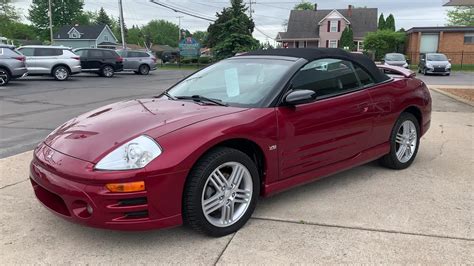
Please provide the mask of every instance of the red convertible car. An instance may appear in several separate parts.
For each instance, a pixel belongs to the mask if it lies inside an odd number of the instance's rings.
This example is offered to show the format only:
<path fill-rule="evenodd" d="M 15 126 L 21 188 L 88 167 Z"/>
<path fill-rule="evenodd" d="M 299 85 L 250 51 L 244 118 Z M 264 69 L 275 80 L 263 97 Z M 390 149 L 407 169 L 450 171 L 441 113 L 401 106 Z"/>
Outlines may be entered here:
<path fill-rule="evenodd" d="M 115 103 L 81 115 L 65 123 L 50 134 L 35 150 L 30 173 L 32 186 L 39 201 L 52 212 L 71 221 L 94 227 L 124 230 L 142 230 L 176 226 L 184 223 L 211 236 L 221 236 L 234 232 L 243 226 L 253 213 L 259 196 L 266 196 L 299 185 L 378 159 L 383 165 L 393 169 L 403 169 L 411 165 L 417 154 L 421 137 L 430 128 L 431 112 L 431 97 L 426 85 L 407 70 L 384 66 L 378 67 L 364 55 L 348 53 L 338 49 L 276 49 L 249 53 L 218 62 L 187 77 L 159 96 Z"/>

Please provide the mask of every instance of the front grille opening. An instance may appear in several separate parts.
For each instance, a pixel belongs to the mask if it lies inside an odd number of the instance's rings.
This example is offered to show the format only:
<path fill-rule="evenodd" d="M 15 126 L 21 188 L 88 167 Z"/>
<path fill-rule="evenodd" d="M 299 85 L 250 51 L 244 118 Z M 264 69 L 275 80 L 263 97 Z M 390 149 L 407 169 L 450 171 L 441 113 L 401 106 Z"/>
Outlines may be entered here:
<path fill-rule="evenodd" d="M 135 198 L 119 200 L 118 206 L 129 206 L 142 205 L 147 204 L 147 198 L 145 197 L 141 197 L 139 198 Z"/>
<path fill-rule="evenodd" d="M 148 216 L 148 211 L 146 210 L 142 211 L 128 212 L 125 213 L 125 218 L 130 219 L 147 218 Z"/>
<path fill-rule="evenodd" d="M 63 199 L 59 196 L 45 189 L 36 183 L 34 180 L 30 179 L 34 189 L 37 198 L 46 206 L 50 209 L 56 212 L 65 216 L 71 216 L 69 211 Z"/>

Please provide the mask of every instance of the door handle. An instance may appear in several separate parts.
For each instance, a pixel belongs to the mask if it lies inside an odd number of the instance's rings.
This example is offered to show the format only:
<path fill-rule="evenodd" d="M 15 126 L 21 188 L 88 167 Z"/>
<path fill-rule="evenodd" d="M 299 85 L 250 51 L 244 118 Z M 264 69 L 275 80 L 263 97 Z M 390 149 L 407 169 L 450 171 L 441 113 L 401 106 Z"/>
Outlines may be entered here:
<path fill-rule="evenodd" d="M 368 112 L 370 107 L 369 103 L 363 103 L 359 105 L 359 109 L 362 113 L 366 113 Z"/>

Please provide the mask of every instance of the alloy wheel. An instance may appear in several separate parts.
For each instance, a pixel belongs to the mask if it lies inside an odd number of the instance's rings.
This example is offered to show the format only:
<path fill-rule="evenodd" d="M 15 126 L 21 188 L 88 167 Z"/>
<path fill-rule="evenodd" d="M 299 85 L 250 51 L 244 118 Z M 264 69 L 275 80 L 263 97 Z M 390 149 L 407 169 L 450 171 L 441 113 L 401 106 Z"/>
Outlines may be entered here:
<path fill-rule="evenodd" d="M 104 66 L 103 73 L 105 77 L 112 77 L 114 73 L 114 71 L 112 67 L 108 66 L 106 66 L 105 68 Z"/>
<path fill-rule="evenodd" d="M 66 69 L 62 67 L 60 67 L 55 70 L 55 75 L 56 79 L 60 80 L 64 80 L 68 77 L 68 73 Z"/>
<path fill-rule="evenodd" d="M 8 84 L 9 77 L 7 72 L 3 70 L 0 70 L 0 86 L 5 85 L 7 82 Z"/>
<path fill-rule="evenodd" d="M 412 157 L 416 149 L 417 141 L 418 141 L 417 136 L 417 131 L 415 126 L 413 122 L 409 120 L 405 120 L 401 125 L 397 133 L 396 138 L 396 154 L 397 158 L 401 163 L 405 163 L 409 161 Z"/>
<path fill-rule="evenodd" d="M 227 227 L 237 222 L 246 212 L 252 198 L 253 188 L 252 178 L 248 169 L 243 165 L 237 162 L 227 162 L 216 168 L 207 179 L 203 189 L 201 203 L 204 215 L 208 222 L 217 227 Z"/>
<path fill-rule="evenodd" d="M 140 65 L 140 74 L 145 75 L 147 75 L 149 73 L 149 69 L 146 65 L 142 65 L 141 67 Z"/>

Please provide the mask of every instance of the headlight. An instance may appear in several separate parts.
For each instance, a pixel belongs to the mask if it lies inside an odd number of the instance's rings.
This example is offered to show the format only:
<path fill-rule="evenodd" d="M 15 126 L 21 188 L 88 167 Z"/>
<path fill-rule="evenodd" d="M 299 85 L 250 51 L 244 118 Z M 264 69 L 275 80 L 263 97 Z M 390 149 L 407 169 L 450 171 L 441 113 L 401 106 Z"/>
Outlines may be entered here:
<path fill-rule="evenodd" d="M 94 168 L 98 170 L 120 170 L 139 169 L 145 167 L 150 162 L 162 153 L 161 147 L 150 137 L 142 135 L 120 146 L 100 160 Z"/>
<path fill-rule="evenodd" d="M 405 63 L 403 66 L 404 68 L 408 68 L 408 63 Z"/>
<path fill-rule="evenodd" d="M 450 63 L 446 65 L 446 69 L 451 69 L 452 65 Z"/>
<path fill-rule="evenodd" d="M 433 68 L 433 65 L 431 63 L 427 63 L 426 66 L 428 68 Z"/>

